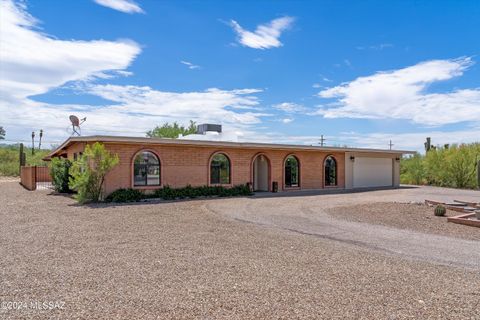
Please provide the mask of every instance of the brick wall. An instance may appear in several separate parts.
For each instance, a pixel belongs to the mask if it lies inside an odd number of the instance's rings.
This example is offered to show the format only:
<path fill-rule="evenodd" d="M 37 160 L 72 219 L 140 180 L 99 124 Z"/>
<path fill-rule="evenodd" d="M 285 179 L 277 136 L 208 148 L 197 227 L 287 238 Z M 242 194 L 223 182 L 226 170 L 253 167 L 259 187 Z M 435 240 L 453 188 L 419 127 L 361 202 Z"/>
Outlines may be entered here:
<path fill-rule="evenodd" d="M 153 152 L 159 157 L 161 164 L 161 184 L 176 187 L 182 187 L 187 185 L 198 186 L 209 184 L 209 165 L 211 157 L 217 152 L 221 152 L 227 155 L 231 162 L 231 185 L 242 184 L 253 181 L 253 171 L 252 167 L 254 158 L 261 153 L 267 158 L 270 164 L 269 187 L 273 181 L 278 181 L 279 191 L 288 190 L 284 185 L 284 162 L 287 156 L 291 154 L 298 158 L 300 165 L 300 189 L 319 189 L 324 187 L 323 175 L 324 171 L 323 165 L 324 159 L 330 154 L 337 160 L 338 188 L 344 188 L 345 174 L 344 164 L 345 160 L 344 152 L 329 153 L 318 151 L 305 151 L 293 152 L 289 150 L 265 150 L 258 148 L 245 149 L 228 147 L 222 148 L 199 146 L 152 145 L 146 144 L 140 145 L 109 143 L 105 143 L 106 148 L 111 152 L 118 154 L 120 159 L 119 164 L 107 175 L 105 183 L 105 190 L 107 194 L 119 188 L 126 188 L 133 187 L 133 160 L 135 155 L 142 150 L 148 150 Z M 79 144 L 75 144 L 75 152 L 81 151 Z M 72 151 L 68 150 L 69 158 Z"/>

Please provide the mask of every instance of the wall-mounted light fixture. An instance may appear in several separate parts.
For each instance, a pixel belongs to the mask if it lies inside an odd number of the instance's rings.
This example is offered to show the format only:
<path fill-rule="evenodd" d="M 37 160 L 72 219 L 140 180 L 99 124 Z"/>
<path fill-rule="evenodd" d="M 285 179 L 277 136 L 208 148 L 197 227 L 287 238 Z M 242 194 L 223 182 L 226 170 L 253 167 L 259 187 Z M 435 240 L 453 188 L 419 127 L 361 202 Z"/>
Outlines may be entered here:
<path fill-rule="evenodd" d="M 354 156 L 350 156 L 350 160 L 353 161 L 355 161 L 355 157 Z"/>
<path fill-rule="evenodd" d="M 394 159 L 398 162 L 401 160 L 399 159 L 401 158 L 397 157 Z"/>

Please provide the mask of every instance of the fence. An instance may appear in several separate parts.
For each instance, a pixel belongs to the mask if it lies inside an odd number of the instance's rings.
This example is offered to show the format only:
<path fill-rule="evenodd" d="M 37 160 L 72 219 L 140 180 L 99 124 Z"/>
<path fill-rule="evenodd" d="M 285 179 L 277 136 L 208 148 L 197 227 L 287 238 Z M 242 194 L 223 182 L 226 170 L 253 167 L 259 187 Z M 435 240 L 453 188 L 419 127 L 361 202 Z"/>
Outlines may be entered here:
<path fill-rule="evenodd" d="M 49 168 L 46 166 L 21 166 L 20 175 L 21 181 L 21 185 L 25 187 L 26 189 L 31 191 L 39 189 L 52 189 L 52 180 L 49 172 Z"/>

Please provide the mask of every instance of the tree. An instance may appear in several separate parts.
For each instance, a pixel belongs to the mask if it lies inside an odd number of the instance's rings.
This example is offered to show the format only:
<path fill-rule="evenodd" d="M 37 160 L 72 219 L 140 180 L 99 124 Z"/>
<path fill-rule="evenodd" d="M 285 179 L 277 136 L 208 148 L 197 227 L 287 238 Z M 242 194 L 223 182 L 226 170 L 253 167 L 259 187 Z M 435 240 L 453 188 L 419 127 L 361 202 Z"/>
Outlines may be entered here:
<path fill-rule="evenodd" d="M 55 191 L 62 193 L 66 193 L 70 192 L 69 186 L 69 182 L 70 176 L 69 170 L 72 164 L 68 159 L 58 157 L 54 157 L 51 161 L 50 168 L 50 175 L 52 178 L 52 183 L 54 187 Z"/>
<path fill-rule="evenodd" d="M 413 184 L 418 185 L 422 184 L 425 176 L 424 169 L 423 160 L 422 156 L 418 153 L 409 158 L 401 159 L 401 177 L 402 183 Z"/>
<path fill-rule="evenodd" d="M 171 124 L 167 122 L 161 126 L 157 126 L 152 130 L 151 130 L 146 133 L 147 137 L 171 138 L 175 139 L 179 137 L 180 134 L 185 135 L 192 134 L 196 132 L 196 122 L 190 120 L 190 123 L 188 127 L 186 127 L 175 122 Z"/>
<path fill-rule="evenodd" d="M 6 132 L 2 126 L 0 126 L 0 140 L 6 139 L 5 138 Z"/>
<path fill-rule="evenodd" d="M 103 144 L 96 142 L 95 144 L 86 146 L 83 154 L 80 159 L 74 162 L 70 170 L 71 176 L 69 184 L 70 188 L 77 191 L 76 199 L 81 203 L 89 201 L 97 202 L 102 199 L 103 194 L 102 190 L 106 174 L 119 163 L 119 156 L 112 154 L 106 150 Z"/>

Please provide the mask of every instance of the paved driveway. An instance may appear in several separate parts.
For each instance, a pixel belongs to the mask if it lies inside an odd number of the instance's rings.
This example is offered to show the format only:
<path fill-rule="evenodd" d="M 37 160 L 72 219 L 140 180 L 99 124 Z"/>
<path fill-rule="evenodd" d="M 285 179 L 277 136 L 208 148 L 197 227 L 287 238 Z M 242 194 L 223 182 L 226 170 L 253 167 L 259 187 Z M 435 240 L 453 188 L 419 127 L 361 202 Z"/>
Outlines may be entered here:
<path fill-rule="evenodd" d="M 384 253 L 446 265 L 450 265 L 472 269 L 480 269 L 480 258 L 479 241 L 467 240 L 435 235 L 371 224 L 339 220 L 325 213 L 327 209 L 341 205 L 352 205 L 376 202 L 422 202 L 426 199 L 449 201 L 460 199 L 468 201 L 480 201 L 480 192 L 476 191 L 429 187 L 419 187 L 365 192 L 332 194 L 323 194 L 319 195 L 314 192 L 302 192 L 292 193 L 290 197 L 284 194 L 274 197 L 260 195 L 251 199 L 231 199 L 224 201 L 213 201 L 208 204 L 208 208 L 217 213 L 226 215 L 236 220 L 313 236 Z"/>

